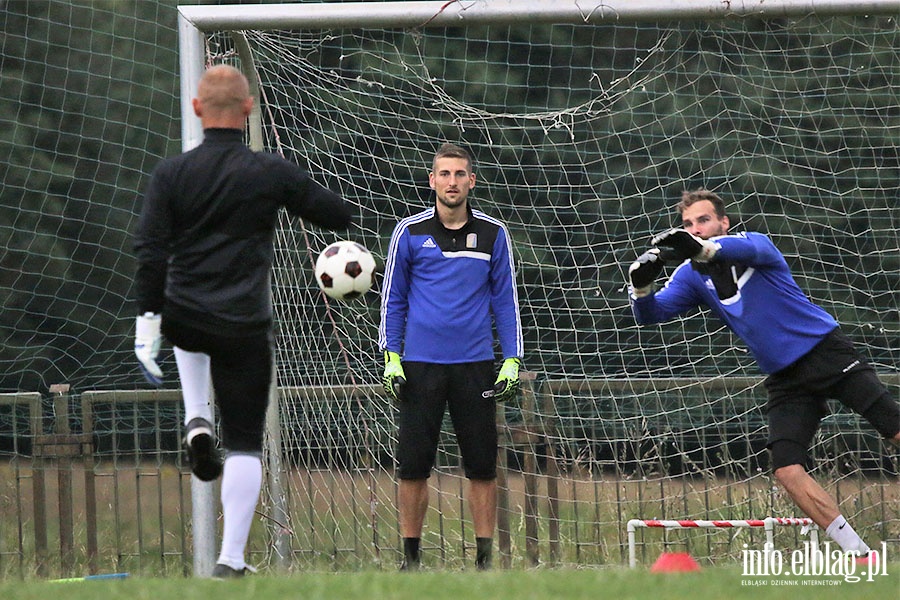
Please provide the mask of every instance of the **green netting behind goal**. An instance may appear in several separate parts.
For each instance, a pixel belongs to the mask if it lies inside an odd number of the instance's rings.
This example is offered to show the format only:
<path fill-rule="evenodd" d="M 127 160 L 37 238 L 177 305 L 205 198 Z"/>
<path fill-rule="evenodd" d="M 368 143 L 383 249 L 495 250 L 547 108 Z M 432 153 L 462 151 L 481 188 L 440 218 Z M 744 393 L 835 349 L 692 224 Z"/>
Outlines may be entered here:
<path fill-rule="evenodd" d="M 900 28 L 895 15 L 755 17 L 551 24 L 523 17 L 502 23 L 383 28 L 341 27 L 287 31 L 263 27 L 203 34 L 204 61 L 238 64 L 259 83 L 264 146 L 306 166 L 316 179 L 357 205 L 358 225 L 348 234 L 383 259 L 391 230 L 399 219 L 432 204 L 426 177 L 433 151 L 446 140 L 472 149 L 478 178 L 473 204 L 508 223 L 516 257 L 529 378 L 521 402 L 501 409 L 508 545 L 514 561 L 527 562 L 531 540 L 556 540 L 560 562 L 621 565 L 624 524 L 631 518 L 752 518 L 796 512 L 768 475 L 761 378 L 741 342 L 701 311 L 660 326 L 635 327 L 624 290 L 627 266 L 657 232 L 676 222 L 672 207 L 683 189 L 705 185 L 727 198 L 734 230 L 758 230 L 770 234 L 810 297 L 834 315 L 898 395 L 900 354 Z M 112 463 L 146 445 L 164 447 L 150 459 L 177 466 L 178 407 L 166 404 L 158 414 L 124 407 L 129 393 L 147 389 L 133 357 L 132 238 L 142 190 L 156 162 L 180 151 L 178 43 L 175 2 L 53 2 L 5 3 L 0 122 L 3 182 L 0 188 L 0 392 L 42 392 L 55 383 L 71 383 L 74 396 L 97 389 L 126 394 L 93 412 L 97 456 Z M 394 407 L 378 393 L 382 362 L 375 346 L 380 282 L 361 300 L 338 305 L 317 291 L 312 268 L 316 254 L 335 237 L 285 217 L 278 235 L 273 290 L 278 319 L 278 375 L 282 402 L 280 439 L 288 504 L 291 553 L 311 563 L 392 564 L 398 547 L 393 475 Z M 816 474 L 838 497 L 857 530 L 874 539 L 900 540 L 896 458 L 859 419 L 835 405 L 815 442 Z M 457 565 L 472 543 L 453 435 L 448 422 L 434 478 L 426 550 Z M 29 446 L 17 440 L 29 417 L 25 407 L 0 406 L 0 451 L 27 456 Z M 710 531 L 691 542 L 672 532 L 663 539 L 715 558 L 734 553 L 739 543 Z M 178 387 L 170 348 L 161 356 L 169 391 Z M 272 559 L 271 540 L 255 538 L 252 551 Z M 251 55 L 242 58 L 234 39 L 246 40 Z M 271 518 L 271 496 L 260 509 Z M 73 412 L 73 432 L 83 426 Z"/>
<path fill-rule="evenodd" d="M 785 254 L 802 288 L 833 314 L 897 390 L 898 308 L 898 162 L 895 138 L 900 129 L 900 96 L 891 79 L 900 67 L 896 20 L 865 17 L 811 18 L 596 25 L 514 24 L 449 28 L 242 32 L 254 53 L 250 69 L 260 82 L 264 135 L 270 148 L 303 162 L 324 182 L 358 205 L 360 220 L 349 236 L 382 257 L 396 221 L 433 203 L 426 179 L 433 151 L 445 140 L 470 147 L 476 160 L 475 206 L 508 222 L 516 258 L 526 344 L 526 366 L 535 376 L 523 403 L 500 411 L 509 433 L 505 459 L 522 469 L 524 448 L 537 453 L 537 469 L 561 470 L 572 487 L 606 478 L 653 482 L 682 489 L 662 492 L 651 513 L 737 518 L 795 510 L 780 494 L 769 495 L 761 378 L 741 342 L 702 311 L 660 326 L 636 328 L 625 296 L 625 269 L 654 234 L 676 223 L 672 208 L 682 190 L 705 185 L 727 198 L 734 230 L 766 231 Z M 323 301 L 312 278 L 312 259 L 333 237 L 285 220 L 279 239 L 275 294 L 279 315 L 279 381 L 293 390 L 313 386 L 324 393 L 290 392 L 283 407 L 285 449 L 301 470 L 391 475 L 394 437 L 393 407 L 376 392 L 335 394 L 336 386 L 367 386 L 379 381 L 382 360 L 375 346 L 380 301 L 377 287 L 364 300 L 345 304 Z M 817 473 L 824 478 L 847 472 L 892 473 L 897 466 L 873 433 L 836 405 L 816 441 Z M 577 557 L 584 514 L 569 515 L 570 560 L 616 560 L 614 549 Z M 459 461 L 449 422 L 438 465 L 456 487 Z M 235 59 L 232 35 L 211 35 L 207 42 L 210 62 Z M 880 534 L 897 527 L 897 516 L 876 503 L 862 510 Z M 590 527 L 612 526 L 615 500 L 597 500 Z M 373 514 L 367 524 L 391 541 L 392 525 Z M 619 515 L 643 512 L 640 503 L 625 502 Z M 320 536 L 325 525 L 309 522 L 310 536 Z M 702 478 L 683 488 L 680 476 Z"/>

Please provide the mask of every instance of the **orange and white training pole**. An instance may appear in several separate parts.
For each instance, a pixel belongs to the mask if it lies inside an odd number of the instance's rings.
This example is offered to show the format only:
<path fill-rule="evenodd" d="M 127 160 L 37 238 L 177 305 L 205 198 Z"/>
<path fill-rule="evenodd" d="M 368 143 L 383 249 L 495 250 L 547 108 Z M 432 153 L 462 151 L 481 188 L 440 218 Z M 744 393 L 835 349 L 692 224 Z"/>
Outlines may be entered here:
<path fill-rule="evenodd" d="M 818 545 L 818 527 L 810 518 L 778 517 L 768 517 L 763 519 L 733 520 L 650 520 L 632 519 L 627 522 L 627 532 L 629 552 L 629 568 L 636 568 L 636 552 L 635 533 L 637 528 L 687 529 L 702 528 L 732 528 L 763 527 L 766 532 L 766 548 L 774 547 L 774 527 L 779 526 L 799 526 L 803 528 L 802 533 L 809 531 L 812 544 Z"/>

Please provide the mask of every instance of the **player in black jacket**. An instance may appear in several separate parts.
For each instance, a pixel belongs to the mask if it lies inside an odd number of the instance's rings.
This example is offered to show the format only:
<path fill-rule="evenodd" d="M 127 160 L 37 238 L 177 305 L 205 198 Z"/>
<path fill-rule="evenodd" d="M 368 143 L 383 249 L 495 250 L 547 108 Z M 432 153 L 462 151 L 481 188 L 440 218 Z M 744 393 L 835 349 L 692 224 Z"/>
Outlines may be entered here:
<path fill-rule="evenodd" d="M 197 148 L 159 163 L 145 192 L 135 243 L 138 265 L 136 279 L 138 312 L 134 350 L 147 380 L 160 386 L 163 375 L 156 361 L 163 335 L 173 344 L 185 405 L 185 445 L 194 475 L 207 482 L 222 476 L 221 494 L 224 518 L 223 542 L 213 577 L 243 576 L 247 569 L 244 552 L 262 481 L 261 460 L 265 415 L 271 380 L 273 353 L 273 330 L 270 276 L 274 252 L 273 239 L 280 207 L 326 229 L 345 229 L 351 222 L 350 210 L 340 197 L 313 181 L 300 167 L 273 154 L 252 152 L 244 143 L 243 131 L 253 103 L 247 79 L 232 66 L 218 65 L 205 71 L 192 105 L 204 128 L 204 140 Z M 223 447 L 227 450 L 224 466 L 215 441 L 209 386 L 211 380 L 220 417 Z"/>

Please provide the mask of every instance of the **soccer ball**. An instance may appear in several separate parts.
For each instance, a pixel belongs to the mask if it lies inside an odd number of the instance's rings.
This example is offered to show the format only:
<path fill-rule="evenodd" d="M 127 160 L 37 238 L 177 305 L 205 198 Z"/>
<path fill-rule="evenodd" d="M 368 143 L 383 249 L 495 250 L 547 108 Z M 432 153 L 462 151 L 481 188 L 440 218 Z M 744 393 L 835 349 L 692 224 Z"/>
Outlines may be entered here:
<path fill-rule="evenodd" d="M 332 298 L 339 300 L 348 300 L 360 296 L 370 289 L 373 282 L 373 275 L 376 264 L 373 255 L 361 244 L 351 241 L 344 240 L 333 243 L 326 247 L 319 256 L 315 265 L 315 275 L 320 287 L 325 294 Z"/>

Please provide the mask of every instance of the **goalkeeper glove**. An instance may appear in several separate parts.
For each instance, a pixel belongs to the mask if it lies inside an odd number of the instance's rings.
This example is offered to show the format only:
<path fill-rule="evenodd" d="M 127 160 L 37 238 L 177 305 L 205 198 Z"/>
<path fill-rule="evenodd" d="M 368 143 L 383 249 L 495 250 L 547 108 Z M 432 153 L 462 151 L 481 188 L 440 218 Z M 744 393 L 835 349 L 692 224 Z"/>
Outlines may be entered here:
<path fill-rule="evenodd" d="M 162 385 L 162 372 L 156 361 L 161 345 L 162 338 L 161 333 L 161 315 L 148 312 L 143 315 L 137 317 L 135 339 L 135 354 L 144 375 L 147 381 L 157 386 Z"/>
<path fill-rule="evenodd" d="M 628 273 L 632 288 L 632 294 L 637 298 L 641 298 L 649 295 L 652 291 L 652 284 L 663 269 L 664 265 L 664 261 L 659 248 L 652 248 L 638 257 L 629 268 Z"/>
<path fill-rule="evenodd" d="M 520 385 L 519 378 L 519 369 L 521 365 L 521 360 L 515 357 L 505 359 L 499 371 L 498 376 L 493 387 L 494 397 L 497 402 L 504 402 L 512 399 L 515 397 Z"/>
<path fill-rule="evenodd" d="M 406 383 L 405 374 L 401 362 L 399 354 L 395 352 L 384 351 L 385 363 L 385 367 L 383 377 L 383 386 L 386 393 L 389 397 L 396 401 L 402 400 L 403 389 Z"/>
<path fill-rule="evenodd" d="M 689 259 L 704 263 L 711 261 L 720 246 L 713 242 L 695 236 L 683 229 L 674 228 L 654 237 L 651 241 L 651 245 L 671 248 L 680 260 Z"/>

